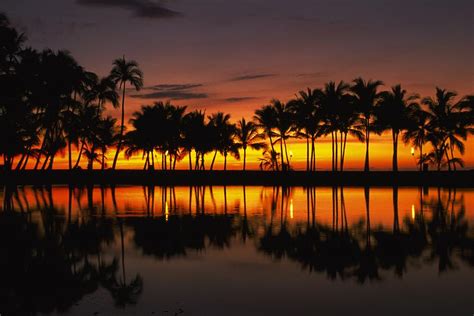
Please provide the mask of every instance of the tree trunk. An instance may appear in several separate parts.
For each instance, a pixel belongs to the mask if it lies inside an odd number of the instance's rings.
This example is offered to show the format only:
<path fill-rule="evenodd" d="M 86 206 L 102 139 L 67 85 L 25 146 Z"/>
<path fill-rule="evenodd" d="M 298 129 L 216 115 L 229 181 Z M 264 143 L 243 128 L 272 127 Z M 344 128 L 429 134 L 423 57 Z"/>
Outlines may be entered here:
<path fill-rule="evenodd" d="M 81 147 L 79 153 L 78 158 L 74 166 L 74 169 L 78 167 L 80 163 L 82 154 L 83 153 L 84 145 L 84 141 L 81 142 Z"/>
<path fill-rule="evenodd" d="M 68 140 L 68 160 L 69 170 L 72 170 L 72 147 L 71 142 L 72 141 Z"/>
<path fill-rule="evenodd" d="M 245 172 L 246 168 L 246 146 L 244 146 L 243 149 L 244 154 L 243 163 L 243 169 Z"/>
<path fill-rule="evenodd" d="M 282 170 L 284 170 L 287 168 L 284 168 L 284 160 L 283 145 L 283 139 L 281 135 L 279 136 L 281 136 L 280 143 L 281 162 Z"/>
<path fill-rule="evenodd" d="M 310 160 L 309 157 L 310 153 L 309 155 L 309 136 L 306 136 L 306 171 L 309 171 Z"/>
<path fill-rule="evenodd" d="M 392 169 L 395 172 L 399 171 L 398 170 L 398 139 L 399 133 L 395 131 L 392 131 L 393 147 L 392 167 Z"/>
<path fill-rule="evenodd" d="M 214 153 L 214 155 L 211 163 L 210 168 L 209 170 L 213 170 L 213 168 L 217 154 L 218 150 L 216 149 Z"/>
<path fill-rule="evenodd" d="M 125 97 L 125 86 L 126 86 L 125 82 L 122 82 L 123 87 L 122 98 L 121 118 L 121 124 L 120 133 L 119 142 L 117 146 L 117 150 L 115 155 L 112 167 L 113 170 L 117 169 L 116 168 L 117 160 L 120 152 L 123 140 L 124 126 L 124 117 Z"/>
<path fill-rule="evenodd" d="M 224 152 L 224 171 L 226 171 L 227 161 L 227 152 Z"/>
<path fill-rule="evenodd" d="M 364 170 L 365 172 L 369 172 L 370 171 L 369 162 L 369 151 L 370 135 L 369 126 L 367 122 L 366 127 L 366 148 L 365 159 Z"/>
<path fill-rule="evenodd" d="M 275 151 L 272 139 L 271 132 L 270 130 L 268 133 L 269 134 L 269 138 L 272 152 L 276 152 Z M 274 164 L 276 167 L 276 171 L 279 171 L 278 163 L 276 160 Z"/>

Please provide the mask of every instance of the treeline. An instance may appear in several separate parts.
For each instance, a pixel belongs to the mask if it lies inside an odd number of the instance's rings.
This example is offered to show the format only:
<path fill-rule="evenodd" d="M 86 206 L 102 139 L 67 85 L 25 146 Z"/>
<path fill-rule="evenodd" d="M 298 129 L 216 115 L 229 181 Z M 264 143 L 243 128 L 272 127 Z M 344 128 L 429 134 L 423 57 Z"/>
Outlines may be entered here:
<path fill-rule="evenodd" d="M 211 154 L 212 159 L 207 168 L 212 170 L 218 153 L 224 157 L 224 171 L 227 167 L 227 157 L 242 158 L 245 171 L 247 149 L 263 150 L 259 168 L 277 171 L 289 170 L 291 154 L 287 149 L 288 139 L 303 138 L 306 143 L 306 170 L 313 171 L 317 168 L 316 141 L 322 137 L 330 137 L 332 145 L 332 171 L 343 171 L 348 137 L 354 137 L 365 144 L 365 171 L 370 171 L 369 148 L 371 137 L 390 130 L 393 144 L 393 171 L 398 170 L 398 144 L 400 140 L 418 149 L 418 163 L 421 171 L 423 165 L 430 164 L 439 169 L 455 170 L 464 163 L 458 154 L 464 154 L 464 143 L 474 131 L 474 95 L 458 98 L 455 92 L 438 88 L 434 97 L 423 98 L 415 94 L 410 94 L 398 84 L 387 91 L 382 91 L 383 82 L 357 78 L 352 83 L 329 82 L 322 88 L 301 90 L 295 98 L 287 102 L 276 100 L 256 110 L 252 121 L 243 118 L 235 124 L 231 122 L 230 115 L 220 112 L 208 115 L 203 111 L 186 112 L 186 107 L 160 102 L 145 106 L 134 113 L 130 121 L 133 129 L 125 133 L 125 119 L 126 89 L 131 87 L 139 91 L 143 86 L 143 74 L 137 63 L 124 57 L 115 60 L 109 75 L 102 78 L 86 70 L 66 51 L 36 50 L 25 46 L 26 36 L 18 32 L 4 15 L 0 15 L 0 153 L 4 160 L 4 168 L 21 170 L 30 165 L 35 169 L 52 169 L 56 155 L 67 152 L 69 169 L 78 168 L 84 158 L 90 170 L 97 162 L 103 170 L 108 166 L 107 157 L 108 151 L 116 149 L 111 168 L 115 170 L 119 154 L 124 150 L 126 158 L 139 153 L 145 160 L 144 169 L 155 169 L 158 163 L 154 156 L 161 156 L 161 169 L 175 169 L 178 161 L 188 158 L 190 170 L 205 170 L 205 156 Z M 106 106 L 121 107 L 120 124 L 113 118 L 105 114 Z M 73 157 L 73 148 L 77 148 L 77 156 Z"/>

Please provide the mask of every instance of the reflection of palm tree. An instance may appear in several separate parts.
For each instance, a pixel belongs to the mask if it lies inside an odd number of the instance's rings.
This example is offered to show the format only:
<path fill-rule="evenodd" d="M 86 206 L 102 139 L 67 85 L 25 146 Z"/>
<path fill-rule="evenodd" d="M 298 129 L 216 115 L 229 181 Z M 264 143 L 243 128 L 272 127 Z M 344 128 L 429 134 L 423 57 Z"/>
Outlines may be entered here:
<path fill-rule="evenodd" d="M 126 86 L 129 82 L 138 92 L 143 86 L 143 73 L 139 68 L 138 63 L 132 60 L 128 62 L 124 57 L 121 59 L 116 59 L 113 63 L 114 66 L 112 70 L 110 75 L 110 79 L 122 89 L 121 123 L 120 134 L 120 138 L 118 142 L 117 149 L 113 162 L 112 169 L 116 168 L 117 159 L 120 152 L 123 140 L 124 132 L 125 98 Z"/>

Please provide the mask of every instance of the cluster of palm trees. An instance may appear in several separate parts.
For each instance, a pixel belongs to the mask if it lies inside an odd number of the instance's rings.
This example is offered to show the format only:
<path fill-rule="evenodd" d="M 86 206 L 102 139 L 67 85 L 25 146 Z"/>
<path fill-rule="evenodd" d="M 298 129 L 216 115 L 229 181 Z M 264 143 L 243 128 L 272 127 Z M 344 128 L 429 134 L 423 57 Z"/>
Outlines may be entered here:
<path fill-rule="evenodd" d="M 126 60 L 125 57 L 115 60 L 109 76 L 100 79 L 96 74 L 87 71 L 66 51 L 54 51 L 49 49 L 38 51 L 24 46 L 26 38 L 11 26 L 6 16 L 0 14 L 0 153 L 3 157 L 5 169 L 25 169 L 30 159 L 34 159 L 34 169 L 52 169 L 55 157 L 67 149 L 69 169 L 78 167 L 82 157 L 86 156 L 90 170 L 96 160 L 105 169 L 107 150 L 113 146 L 117 148 L 113 165 L 114 169 L 123 144 L 125 95 L 126 87 L 130 85 L 138 90 L 143 86 L 143 75 L 136 62 Z M 107 102 L 117 108 L 120 104 L 119 90 L 122 94 L 121 101 L 122 110 L 120 129 L 118 133 L 115 119 L 104 114 Z M 77 147 L 78 153 L 76 160 L 72 158 L 73 146 Z"/>
<path fill-rule="evenodd" d="M 340 82 L 328 82 L 323 88 L 302 90 L 290 101 L 273 100 L 255 111 L 252 121 L 243 118 L 235 124 L 230 121 L 230 115 L 222 112 L 209 115 L 199 110 L 186 113 L 186 107 L 160 102 L 145 106 L 133 114 L 130 123 L 133 129 L 125 133 L 125 106 L 127 86 L 139 91 L 143 86 L 143 74 L 136 62 L 120 58 L 115 60 L 110 74 L 102 79 L 80 66 L 68 52 L 47 50 L 39 52 L 30 48 L 24 48 L 25 36 L 14 29 L 4 15 L 0 15 L 0 140 L 0 154 L 4 160 L 4 168 L 22 170 L 33 160 L 34 169 L 52 169 L 55 157 L 67 150 L 70 170 L 78 167 L 85 156 L 90 170 L 96 162 L 105 169 L 108 149 L 116 147 L 112 168 L 116 168 L 119 155 L 124 149 L 126 158 L 142 153 L 145 169 L 155 169 L 156 161 L 161 156 L 161 169 L 174 170 L 178 161 L 188 157 L 190 170 L 205 170 L 205 155 L 213 157 L 208 169 L 213 170 L 217 154 L 224 156 L 224 170 L 227 170 L 227 159 L 229 155 L 239 160 L 243 152 L 242 169 L 246 169 L 247 149 L 263 150 L 259 168 L 277 171 L 291 170 L 291 154 L 286 147 L 290 139 L 304 139 L 306 143 L 306 171 L 316 171 L 316 143 L 319 138 L 330 138 L 332 146 L 332 171 L 344 171 L 348 137 L 357 139 L 365 144 L 365 171 L 370 171 L 369 152 L 371 137 L 388 131 L 392 134 L 393 150 L 392 166 L 394 171 L 398 171 L 398 149 L 399 139 L 419 150 L 419 167 L 430 163 L 438 169 L 455 170 L 464 163 L 456 154 L 464 154 L 466 137 L 474 132 L 474 95 L 469 95 L 456 100 L 456 92 L 437 88 L 435 97 L 420 98 L 417 94 L 410 95 L 398 84 L 388 91 L 381 90 L 382 82 L 356 78 L 352 83 Z M 114 118 L 105 115 L 106 104 L 122 108 L 119 127 Z M 73 147 L 77 147 L 77 157 L 73 157 Z"/>

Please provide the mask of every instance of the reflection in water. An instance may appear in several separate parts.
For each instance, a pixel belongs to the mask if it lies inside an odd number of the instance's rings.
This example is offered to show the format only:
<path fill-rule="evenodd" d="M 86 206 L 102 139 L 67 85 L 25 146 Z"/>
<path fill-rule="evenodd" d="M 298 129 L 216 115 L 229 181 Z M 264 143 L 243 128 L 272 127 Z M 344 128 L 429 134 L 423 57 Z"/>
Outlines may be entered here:
<path fill-rule="evenodd" d="M 117 309 L 138 305 L 144 288 L 150 286 L 138 267 L 136 258 L 128 259 L 129 253 L 138 252 L 139 261 L 149 257 L 163 262 L 205 255 L 208 250 L 227 250 L 237 257 L 244 255 L 233 250 L 238 245 L 252 248 L 265 257 L 277 261 L 295 262 L 310 273 L 325 275 L 328 279 L 359 283 L 389 280 L 393 274 L 400 279 L 412 268 L 419 269 L 435 263 L 439 274 L 474 266 L 474 239 L 472 202 L 470 213 L 466 207 L 466 198 L 473 200 L 473 191 L 460 192 L 455 189 L 375 189 L 367 188 L 211 187 L 42 187 L 6 186 L 0 193 L 2 204 L 0 215 L 0 311 L 7 313 L 33 314 L 70 311 L 87 296 L 105 290 Z"/>

